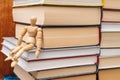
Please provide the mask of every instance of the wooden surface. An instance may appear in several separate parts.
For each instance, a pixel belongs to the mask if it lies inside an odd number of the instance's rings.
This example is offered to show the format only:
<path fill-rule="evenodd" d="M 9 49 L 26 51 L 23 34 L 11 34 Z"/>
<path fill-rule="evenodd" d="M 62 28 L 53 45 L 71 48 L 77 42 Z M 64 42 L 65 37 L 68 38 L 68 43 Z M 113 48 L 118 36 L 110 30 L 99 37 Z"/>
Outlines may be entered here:
<path fill-rule="evenodd" d="M 15 34 L 15 26 L 12 20 L 12 0 L 0 0 L 0 44 L 2 41 L 2 37 L 10 36 L 14 36 Z M 12 70 L 10 66 L 10 61 L 6 62 L 4 62 L 4 60 L 6 56 L 4 55 L 0 52 L 0 79 L 1 77 L 1 76 L 11 74 L 12 72 Z M 0 51 L 1 49 L 1 43 L 0 45 Z"/>

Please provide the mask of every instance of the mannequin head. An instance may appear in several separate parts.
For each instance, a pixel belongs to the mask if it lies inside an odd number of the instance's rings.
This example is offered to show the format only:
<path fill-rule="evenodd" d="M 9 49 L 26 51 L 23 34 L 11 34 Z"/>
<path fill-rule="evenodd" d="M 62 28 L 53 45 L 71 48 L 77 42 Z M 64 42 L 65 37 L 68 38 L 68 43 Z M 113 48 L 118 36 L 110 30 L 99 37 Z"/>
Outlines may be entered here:
<path fill-rule="evenodd" d="M 36 25 L 37 17 L 33 16 L 30 18 L 31 26 L 35 26 Z"/>

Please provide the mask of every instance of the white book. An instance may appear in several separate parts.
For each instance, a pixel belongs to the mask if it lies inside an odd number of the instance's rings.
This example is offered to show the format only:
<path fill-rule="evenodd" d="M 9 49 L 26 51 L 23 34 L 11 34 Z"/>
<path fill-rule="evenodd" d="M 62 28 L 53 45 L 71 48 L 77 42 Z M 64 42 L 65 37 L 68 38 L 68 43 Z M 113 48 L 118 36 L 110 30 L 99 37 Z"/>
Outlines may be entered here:
<path fill-rule="evenodd" d="M 85 65 L 96 64 L 98 60 L 97 55 L 93 55 L 91 56 L 83 56 L 81 57 L 77 56 L 79 57 L 64 58 L 58 59 L 44 60 L 33 60 L 35 61 L 30 60 L 26 60 L 22 58 L 19 58 L 19 60 L 18 65 L 22 67 L 22 68 L 28 72 L 40 70 L 45 70 L 49 69 L 62 68 L 66 67 L 79 66 Z M 10 50 L 6 50 L 2 49 L 2 52 L 6 55 L 8 56 L 10 52 Z"/>
<path fill-rule="evenodd" d="M 120 32 L 120 23 L 106 23 L 102 22 L 102 26 L 101 31 L 104 32 Z"/>
<path fill-rule="evenodd" d="M 120 56 L 120 48 L 102 48 L 101 51 L 100 57 L 102 58 L 107 57 L 111 57 Z"/>
<path fill-rule="evenodd" d="M 42 48 L 40 55 L 38 59 L 45 59 L 58 58 L 73 57 L 78 56 L 82 56 L 87 55 L 85 56 L 90 55 L 99 55 L 100 51 L 100 50 L 99 46 L 91 46 L 87 47 L 81 47 L 71 48 L 67 48 L 53 49 L 45 49 L 43 50 Z M 11 51 L 16 45 L 17 41 L 18 40 L 13 37 L 7 37 L 5 38 L 4 39 L 4 40 L 2 44 L 3 46 L 3 50 L 10 50 Z M 30 50 L 23 53 L 22 57 L 27 60 L 35 60 L 36 59 L 35 56 L 35 50 L 37 49 L 32 49 L 34 50 Z"/>
<path fill-rule="evenodd" d="M 32 5 L 45 4 L 59 5 L 70 5 L 83 6 L 102 6 L 103 4 L 103 0 L 14 0 L 14 4 L 12 5 L 17 6 L 25 6 Z"/>

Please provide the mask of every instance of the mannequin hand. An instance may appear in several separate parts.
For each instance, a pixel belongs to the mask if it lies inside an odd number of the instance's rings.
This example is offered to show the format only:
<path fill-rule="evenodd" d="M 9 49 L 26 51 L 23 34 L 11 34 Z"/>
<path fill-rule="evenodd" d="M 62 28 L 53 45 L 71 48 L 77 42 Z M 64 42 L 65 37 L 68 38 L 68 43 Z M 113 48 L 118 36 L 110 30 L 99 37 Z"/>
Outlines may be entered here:
<path fill-rule="evenodd" d="M 38 58 L 40 54 L 40 51 L 38 49 L 35 54 L 35 57 Z"/>

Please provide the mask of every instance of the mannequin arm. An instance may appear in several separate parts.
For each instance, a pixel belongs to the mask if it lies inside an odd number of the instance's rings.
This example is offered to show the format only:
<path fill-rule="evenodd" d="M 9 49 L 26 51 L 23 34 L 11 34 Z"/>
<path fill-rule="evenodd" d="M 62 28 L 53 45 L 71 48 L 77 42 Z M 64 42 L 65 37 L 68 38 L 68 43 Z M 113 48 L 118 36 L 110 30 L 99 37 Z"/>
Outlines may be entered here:
<path fill-rule="evenodd" d="M 39 57 L 42 44 L 42 29 L 40 28 L 38 28 L 37 33 L 36 39 L 36 43 L 37 49 L 35 55 L 37 59 Z"/>
<path fill-rule="evenodd" d="M 22 32 L 21 32 L 19 37 L 18 40 L 17 45 L 21 45 L 22 41 L 23 38 L 27 31 L 27 27 L 26 26 Z"/>

